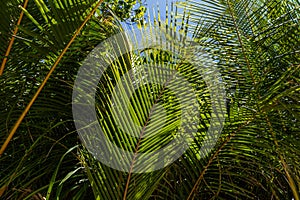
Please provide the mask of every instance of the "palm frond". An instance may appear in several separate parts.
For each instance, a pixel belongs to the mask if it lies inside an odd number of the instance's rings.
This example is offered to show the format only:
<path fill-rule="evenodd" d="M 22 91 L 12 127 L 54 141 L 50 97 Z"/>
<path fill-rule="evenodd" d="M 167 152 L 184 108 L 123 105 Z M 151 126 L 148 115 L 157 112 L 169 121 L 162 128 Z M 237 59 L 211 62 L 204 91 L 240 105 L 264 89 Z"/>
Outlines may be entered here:
<path fill-rule="evenodd" d="M 298 0 L 271 1 L 221 0 L 206 1 L 187 0 L 177 2 L 166 8 L 166 15 L 155 9 L 148 11 L 148 20 L 139 20 L 140 29 L 136 32 L 123 27 L 112 18 L 128 15 L 119 11 L 126 4 L 131 5 L 132 1 L 116 2 L 104 4 L 86 25 L 69 50 L 62 58 L 59 65 L 21 124 L 9 147 L 0 159 L 1 165 L 0 195 L 6 198 L 34 198 L 45 196 L 48 190 L 58 198 L 67 199 L 233 199 L 299 199 L 300 178 L 299 119 L 299 30 L 300 5 Z M 2 56 L 5 52 L 16 20 L 22 9 L 25 14 L 21 24 L 0 83 L 2 91 L 0 119 L 1 140 L 5 139 L 13 124 L 20 115 L 46 74 L 77 29 L 91 10 L 96 1 L 39 1 L 29 2 L 28 8 L 18 9 L 19 1 L 5 2 L 6 9 L 0 10 L 1 16 L 10 16 L 10 20 L 0 16 L 1 39 L 6 45 L 0 47 Z M 80 146 L 60 160 L 66 152 L 78 144 L 77 131 L 84 146 Z M 76 113 L 80 116 L 73 124 L 72 113 L 74 107 L 82 109 Z M 214 125 L 222 127 L 222 133 L 209 134 Z M 107 41 L 105 48 L 96 49 L 101 41 Z M 201 63 L 201 73 L 191 61 Z M 145 44 L 146 48 L 136 48 L 136 44 Z M 117 35 L 119 40 L 104 40 Z M 77 85 L 81 72 L 84 78 Z M 61 170 L 55 172 L 59 161 Z M 97 70 L 89 70 L 93 65 Z M 158 155 L 154 153 L 164 148 Z M 87 62 L 86 56 L 93 59 Z M 98 80 L 99 72 L 103 76 Z M 70 188 L 66 193 L 63 188 Z M 99 126 L 103 134 L 99 134 Z"/>

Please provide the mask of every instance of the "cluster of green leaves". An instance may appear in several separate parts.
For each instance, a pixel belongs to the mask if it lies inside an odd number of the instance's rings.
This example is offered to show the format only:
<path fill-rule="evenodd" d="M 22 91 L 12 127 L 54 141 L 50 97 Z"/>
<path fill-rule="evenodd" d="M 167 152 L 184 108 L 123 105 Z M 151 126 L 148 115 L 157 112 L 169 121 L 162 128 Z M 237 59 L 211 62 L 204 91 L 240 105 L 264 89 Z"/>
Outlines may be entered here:
<path fill-rule="evenodd" d="M 159 17 L 154 20 L 154 24 L 172 35 L 178 32 L 187 37 L 191 37 L 201 50 L 210 54 L 222 76 L 227 91 L 227 110 L 226 121 L 221 135 L 214 149 L 204 158 L 198 150 L 203 146 L 203 139 L 210 125 L 211 111 L 210 95 L 205 81 L 191 69 L 191 63 L 175 62 L 177 58 L 171 53 L 152 48 L 138 52 L 133 52 L 132 65 L 138 75 L 139 66 L 158 65 L 175 69 L 187 79 L 198 95 L 198 101 L 201 106 L 201 122 L 189 149 L 175 162 L 163 169 L 147 173 L 133 173 L 134 168 L 138 166 L 135 157 L 131 157 L 132 171 L 124 173 L 101 164 L 92 156 L 86 152 L 82 154 L 85 159 L 85 167 L 89 168 L 88 175 L 93 184 L 95 196 L 101 199 L 270 199 L 299 199 L 300 180 L 299 175 L 300 150 L 299 137 L 299 49 L 299 2 L 295 1 L 249 1 L 191 1 L 179 2 L 176 7 L 170 9 L 165 23 Z M 177 121 L 180 107 L 173 94 L 163 86 L 147 85 L 145 80 L 145 88 L 136 91 L 136 95 L 128 105 L 129 113 L 120 117 L 129 129 L 122 129 L 113 118 L 113 106 L 107 96 L 99 95 L 98 111 L 100 121 L 108 138 L 121 148 L 138 153 L 150 152 L 166 146 L 173 138 L 174 133 L 178 133 L 180 125 Z M 105 80 L 105 94 L 111 95 L 120 77 L 131 69 L 123 69 L 116 62 L 112 67 L 113 71 L 108 74 Z M 165 110 L 171 106 L 174 110 L 166 115 L 174 120 L 163 120 L 163 111 L 155 113 L 156 102 L 161 102 Z M 135 123 L 145 128 L 135 139 L 127 133 L 131 129 L 134 133 Z M 152 159 L 152 165 L 146 166 L 146 169 L 155 167 L 157 161 Z M 156 135 L 147 139 L 142 136 L 146 133 Z M 160 127 L 163 122 L 163 128 L 158 130 L 152 127 L 151 121 L 155 123 L 154 127 Z M 166 94 L 171 101 L 164 102 Z M 142 75 L 136 80 L 143 82 Z M 152 26 L 150 20 L 145 26 Z M 124 92 L 121 98 L 127 98 Z M 117 153 L 115 159 L 121 159 Z"/>
<path fill-rule="evenodd" d="M 138 22 L 144 19 L 144 16 L 146 9 L 141 0 L 109 0 L 111 1 L 106 1 L 106 5 L 113 10 L 115 15 L 120 19 L 123 21 Z"/>
<path fill-rule="evenodd" d="M 180 126 L 181 105 L 171 89 L 153 84 L 146 84 L 137 90 L 129 101 L 131 118 L 124 119 L 130 129 L 135 123 L 148 130 L 147 134 L 151 135 L 150 139 L 139 137 L 135 138 L 119 128 L 114 119 L 110 97 L 113 93 L 113 88 L 121 77 L 130 70 L 137 72 L 140 66 L 158 64 L 177 71 L 188 81 L 196 92 L 198 105 L 200 105 L 201 119 L 194 134 L 195 138 L 186 152 L 175 162 L 162 169 L 147 173 L 122 172 L 108 167 L 100 162 L 82 146 L 76 132 L 72 116 L 72 88 L 78 70 L 86 56 L 97 44 L 115 33 L 122 31 L 120 24 L 114 20 L 113 15 L 125 20 L 131 17 L 130 12 L 137 13 L 136 20 L 141 18 L 139 9 L 134 12 L 134 1 L 107 1 L 100 6 L 78 35 L 73 35 L 98 2 L 94 0 L 49 1 L 37 0 L 29 2 L 26 8 L 17 8 L 23 2 L 16 0 L 12 1 L 4 0 L 0 12 L 0 38 L 1 42 L 0 51 L 1 60 L 3 59 L 22 9 L 25 15 L 22 20 L 4 70 L 4 74 L 0 76 L 0 142 L 5 141 L 15 123 L 38 88 L 49 70 L 53 67 L 71 38 L 75 38 L 19 127 L 4 153 L 0 158 L 0 197 L 6 199 L 41 199 L 42 197 L 62 199 L 265 199 L 299 199 L 300 188 L 299 87 L 300 4 L 298 0 L 221 0 L 205 1 L 189 0 L 181 1 L 167 9 L 166 22 L 161 21 L 159 17 L 155 18 L 153 24 L 171 34 L 181 33 L 183 42 L 189 36 L 204 52 L 208 52 L 222 76 L 227 94 L 227 110 L 226 119 L 222 133 L 213 150 L 204 156 L 199 154 L 211 117 L 211 96 L 204 78 L 198 75 L 190 63 L 182 62 L 181 58 L 168 52 L 153 48 L 127 54 L 111 65 L 99 83 L 96 98 L 96 108 L 100 122 L 108 138 L 118 146 L 135 153 L 152 151 L 162 147 L 175 138 Z M 159 102 L 166 111 L 166 120 L 160 121 L 160 112 L 150 112 Z M 131 163 L 134 169 L 134 158 Z"/>
<path fill-rule="evenodd" d="M 73 82 L 82 61 L 91 50 L 100 42 L 118 30 L 120 25 L 112 18 L 113 8 L 111 11 L 103 2 L 92 17 L 85 25 L 61 60 L 59 64 L 36 101 L 19 127 L 17 132 L 0 158 L 0 197 L 6 199 L 35 199 L 41 196 L 55 196 L 65 199 L 73 198 L 78 199 L 85 198 L 89 199 L 93 197 L 90 186 L 80 162 L 76 149 L 69 153 L 60 161 L 64 154 L 79 143 L 78 137 L 72 120 L 71 99 Z M 26 8 L 19 7 L 25 3 L 18 1 L 2 1 L 2 6 L 0 10 L 1 57 L 2 61 L 12 38 L 20 13 L 25 12 L 18 30 L 3 73 L 0 77 L 1 90 L 0 117 L 0 140 L 2 145 L 18 119 L 63 50 L 95 6 L 98 1 L 44 1 L 29 1 Z M 132 7 L 128 7 L 124 12 L 129 13 Z"/>

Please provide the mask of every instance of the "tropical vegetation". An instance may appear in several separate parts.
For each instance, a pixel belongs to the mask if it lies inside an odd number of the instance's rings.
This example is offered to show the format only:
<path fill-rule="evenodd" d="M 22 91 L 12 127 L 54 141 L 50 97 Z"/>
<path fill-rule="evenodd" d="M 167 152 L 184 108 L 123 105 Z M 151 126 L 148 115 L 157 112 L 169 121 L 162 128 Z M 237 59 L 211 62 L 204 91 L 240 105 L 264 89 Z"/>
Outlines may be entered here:
<path fill-rule="evenodd" d="M 0 76 L 0 199 L 295 199 L 300 200 L 300 95 L 300 55 L 300 2 L 296 0 L 182 0 L 166 5 L 166 13 L 156 8 L 145 10 L 145 2 L 130 0 L 33 0 L 2 0 L 0 11 L 0 57 L 1 61 Z M 186 151 L 175 161 L 157 170 L 138 173 L 134 172 L 135 157 L 128 160 L 131 171 L 117 170 L 98 161 L 97 155 L 84 145 L 75 126 L 72 110 L 74 84 L 79 70 L 92 50 L 107 39 L 128 29 L 128 24 L 144 29 L 157 27 L 163 33 L 179 40 L 171 41 L 169 49 L 161 49 L 156 46 L 130 51 L 111 63 L 99 81 L 95 98 L 97 119 L 108 139 L 120 148 L 135 153 L 147 153 L 160 149 L 178 137 L 180 131 L 184 134 L 190 130 L 193 136 Z M 181 75 L 195 93 L 199 122 L 191 125 L 185 121 L 194 121 L 193 114 L 182 120 L 183 107 L 190 97 L 185 96 L 180 100 L 174 91 L 188 92 L 183 86 L 172 87 L 168 85 L 172 78 L 163 84 L 151 84 L 143 79 L 141 66 L 151 66 L 146 69 L 155 74 L 154 65 L 162 66 Z M 135 89 L 132 98 L 126 99 L 126 92 L 120 90 L 120 95 L 129 106 L 128 117 L 121 120 L 127 131 L 119 128 L 111 99 L 116 85 L 129 72 L 138 78 L 141 86 Z M 199 75 L 194 65 L 184 58 L 189 55 L 181 45 L 198 47 L 192 51 L 201 52 L 200 63 L 204 63 L 208 60 L 214 64 L 214 68 L 202 66 L 206 73 Z M 211 120 L 220 119 L 217 124 L 222 124 L 222 130 L 212 150 L 204 153 L 200 151 L 206 140 L 211 141 L 208 133 L 212 126 Z M 134 130 L 137 125 L 149 135 L 149 139 L 140 134 L 135 137 L 126 133 Z M 214 91 L 219 91 L 220 87 L 225 91 L 224 98 L 217 101 L 213 98 Z M 222 80 L 214 82 L 207 81 L 206 74 L 219 74 Z M 225 110 L 213 108 L 220 100 Z M 129 41 L 124 37 L 124 46 L 130 48 Z M 145 168 L 150 170 L 153 165 L 148 164 Z M 180 128 L 187 123 L 186 129 Z"/>

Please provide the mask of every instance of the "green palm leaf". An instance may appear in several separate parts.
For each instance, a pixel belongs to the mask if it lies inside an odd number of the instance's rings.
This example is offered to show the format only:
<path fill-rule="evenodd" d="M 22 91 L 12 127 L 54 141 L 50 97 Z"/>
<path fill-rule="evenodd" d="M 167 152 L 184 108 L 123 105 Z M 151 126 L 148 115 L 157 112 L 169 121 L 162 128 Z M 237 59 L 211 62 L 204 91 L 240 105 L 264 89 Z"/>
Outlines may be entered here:
<path fill-rule="evenodd" d="M 113 18 L 115 12 L 118 17 L 127 16 L 128 12 L 120 12 L 121 8 L 132 5 L 132 1 L 107 1 L 87 23 L 63 57 L 16 133 L 6 151 L 0 158 L 0 194 L 5 198 L 41 198 L 51 191 L 51 195 L 63 199 L 276 199 L 299 199 L 300 178 L 299 107 L 299 30 L 300 5 L 298 0 L 271 1 L 187 0 L 176 3 L 166 9 L 166 16 L 155 9 L 148 11 L 148 21 L 137 16 L 141 29 L 137 32 L 128 30 Z M 21 23 L 0 83 L 3 96 L 0 100 L 1 105 L 0 120 L 1 141 L 5 140 L 12 127 L 70 39 L 94 6 L 95 1 L 36 1 L 29 2 L 28 8 L 18 9 L 19 1 L 4 1 L 5 9 L 0 9 L 1 47 L 1 55 L 5 55 L 19 13 L 23 10 L 25 16 Z M 74 106 L 81 109 L 77 114 L 84 114 L 73 122 Z M 97 49 L 97 45 L 104 41 L 110 41 L 105 48 Z M 78 143 L 77 132 L 84 146 L 75 147 Z M 191 61 L 200 63 L 200 73 Z M 222 132 L 212 132 L 215 126 L 222 128 Z M 104 39 L 120 35 L 117 41 Z M 145 48 L 136 49 L 136 44 L 144 44 Z M 78 77 L 83 73 L 83 78 L 78 86 Z M 99 70 L 92 71 L 87 68 L 92 66 Z M 75 148 L 77 152 L 65 153 Z M 99 134 L 98 123 L 103 134 Z M 163 149 L 158 155 L 154 153 Z"/>
<path fill-rule="evenodd" d="M 206 199 L 215 198 L 222 199 L 239 198 L 246 199 L 274 197 L 278 199 L 293 195 L 297 200 L 298 194 L 299 170 L 296 166 L 299 161 L 290 150 L 283 153 L 282 148 L 286 148 L 286 144 L 280 144 L 281 136 L 292 143 L 287 137 L 297 137 L 295 130 L 287 132 L 287 126 L 295 127 L 295 125 L 285 125 L 285 130 L 281 129 L 279 123 L 288 123 L 293 119 L 278 117 L 279 111 L 275 111 L 278 104 L 277 100 L 282 98 L 295 108 L 288 111 L 292 116 L 297 116 L 295 101 L 284 98 L 285 94 L 294 97 L 298 87 L 297 81 L 292 81 L 293 87 L 286 87 L 283 83 L 290 77 L 297 77 L 299 61 L 296 55 L 298 50 L 290 51 L 291 46 L 296 45 L 300 39 L 294 33 L 300 31 L 296 25 L 299 10 L 294 2 L 286 1 L 287 4 L 242 1 L 236 2 L 205 2 L 188 1 L 177 5 L 185 11 L 168 17 L 170 23 L 174 23 L 173 19 L 177 19 L 176 24 L 180 19 L 185 25 L 189 22 L 187 28 L 179 26 L 178 29 L 193 37 L 207 51 L 211 52 L 226 83 L 228 94 L 228 117 L 221 137 L 214 150 L 205 157 L 200 157 L 198 151 L 203 145 L 202 141 L 209 124 L 204 123 L 202 135 L 199 129 L 198 135 L 186 153 L 174 163 L 162 170 L 145 174 L 120 173 L 104 178 L 108 174 L 114 174 L 115 170 L 106 169 L 94 176 L 91 172 L 89 178 L 93 180 L 102 177 L 105 181 L 94 185 L 94 188 L 114 188 L 119 193 L 109 193 L 113 196 L 102 196 L 100 191 L 100 198 L 130 199 L 149 198 L 174 199 Z M 113 111 L 106 108 L 104 115 L 102 109 L 98 109 L 100 113 L 100 124 L 108 120 L 110 124 L 103 124 L 108 138 L 128 151 L 136 151 L 136 139 L 123 133 L 135 130 L 131 123 L 144 124 L 156 135 L 150 139 L 140 143 L 146 146 L 138 151 L 154 150 L 165 145 L 170 142 L 172 130 L 160 128 L 162 121 L 156 120 L 154 130 L 145 121 L 147 114 L 152 112 L 146 105 L 154 106 L 150 99 L 155 99 L 155 89 L 160 89 L 153 86 L 145 86 L 131 102 L 132 106 L 127 116 L 135 115 L 135 118 L 123 117 L 124 123 L 129 127 L 123 132 L 118 129 L 119 125 L 112 120 Z M 101 90 L 109 95 L 101 98 L 100 105 L 105 107 L 106 100 L 112 92 L 119 76 L 126 73 L 126 72 L 110 72 L 119 74 L 106 79 L 102 84 L 111 89 Z M 146 58 L 139 54 L 143 63 L 149 65 L 153 63 L 163 64 L 162 52 L 154 49 Z M 282 60 L 280 67 L 286 66 L 286 70 L 280 69 L 281 73 L 274 66 L 276 58 L 295 55 L 286 61 Z M 268 26 L 274 31 L 280 32 L 279 28 L 286 25 L 290 27 L 290 31 L 281 32 L 282 35 L 267 33 Z M 157 174 L 157 182 L 149 184 L 150 194 L 141 186 Z M 208 94 L 204 80 L 199 86 L 199 94 Z M 196 86 L 201 77 L 193 78 L 193 74 L 185 73 Z M 207 108 L 208 117 L 201 115 L 203 121 L 210 119 L 209 115 L 211 111 Z M 172 118 L 176 120 L 176 104 L 171 106 L 174 110 Z M 274 52 L 273 45 L 277 45 L 281 41 L 281 48 Z M 170 68 L 174 57 L 169 56 L 167 63 Z M 178 124 L 172 126 L 173 119 L 165 123 L 171 127 L 178 127 Z M 166 130 L 169 134 L 156 134 L 157 129 L 161 131 Z M 208 107 L 212 105 L 209 99 L 205 99 L 200 102 L 206 102 Z M 267 49 L 262 47 L 262 42 L 270 43 Z M 267 99 L 277 96 L 276 100 L 267 103 Z M 173 27 L 172 31 L 177 29 L 170 24 L 166 27 Z M 300 150 L 295 146 L 294 152 Z M 183 69 L 188 67 L 180 64 Z M 158 18 L 158 24 L 163 25 Z M 163 115 L 161 110 L 158 115 Z M 287 165 L 286 160 L 290 160 Z"/>

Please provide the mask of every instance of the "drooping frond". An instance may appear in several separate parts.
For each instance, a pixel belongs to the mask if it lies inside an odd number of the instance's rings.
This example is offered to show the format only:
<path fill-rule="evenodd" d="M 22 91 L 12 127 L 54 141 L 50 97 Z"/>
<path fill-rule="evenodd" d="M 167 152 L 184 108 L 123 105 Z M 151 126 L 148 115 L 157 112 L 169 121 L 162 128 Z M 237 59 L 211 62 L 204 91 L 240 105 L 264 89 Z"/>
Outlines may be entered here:
<path fill-rule="evenodd" d="M 151 73 L 154 64 L 176 70 L 184 76 L 199 94 L 197 105 L 201 107 L 200 122 L 196 125 L 197 130 L 193 132 L 195 137 L 186 152 L 177 161 L 161 170 L 144 174 L 132 173 L 139 164 L 135 156 L 121 158 L 122 154 L 112 155 L 129 165 L 129 172 L 107 177 L 107 174 L 114 174 L 114 170 L 108 168 L 95 176 L 90 175 L 92 180 L 101 178 L 102 184 L 95 184 L 95 188 L 106 187 L 105 191 L 112 187 L 121 193 L 111 193 L 107 196 L 98 195 L 105 198 L 126 198 L 130 199 L 141 198 L 182 199 L 208 199 L 213 198 L 222 199 L 239 198 L 243 199 L 270 198 L 280 199 L 289 196 L 298 199 L 299 185 L 299 150 L 297 142 L 292 138 L 297 138 L 298 114 L 299 103 L 297 103 L 299 86 L 298 81 L 299 72 L 298 45 L 299 41 L 297 24 L 299 13 L 299 5 L 293 1 L 278 2 L 242 1 L 185 1 L 178 3 L 176 7 L 168 8 L 167 17 L 156 17 L 163 14 L 158 12 L 153 14 L 156 18 L 145 23 L 147 27 L 156 26 L 173 36 L 180 33 L 182 42 L 189 38 L 211 59 L 220 73 L 226 92 L 226 121 L 222 132 L 213 150 L 202 156 L 202 149 L 212 120 L 212 96 L 203 77 L 193 74 L 193 68 L 184 58 L 174 56 L 176 47 L 171 53 L 156 49 L 163 45 L 157 45 L 140 52 L 133 52 L 134 56 L 141 58 L 132 61 L 131 67 L 124 71 L 109 71 L 99 92 L 101 96 L 99 118 L 107 138 L 123 150 L 142 153 L 153 151 L 166 146 L 174 138 L 173 134 L 178 133 L 183 122 L 177 119 L 183 113 L 177 112 L 182 108 L 170 90 L 166 90 L 167 86 L 148 84 L 145 74 L 139 72 L 141 65 Z M 117 91 L 121 100 L 119 108 L 114 102 L 114 90 L 120 80 L 122 86 L 134 83 L 144 85 L 128 93 L 126 87 Z M 155 104 L 165 95 L 169 96 L 169 101 L 161 108 Z M 148 159 L 152 164 L 143 166 L 145 170 L 154 168 L 159 161 Z M 150 193 L 143 187 L 144 183 L 155 178 L 157 182 L 149 184 Z M 142 137 L 145 131 L 151 135 L 150 139 Z M 107 96 L 102 96 L 101 91 L 107 91 Z M 114 105 L 119 112 L 114 114 Z M 129 135 L 139 129 L 136 135 Z M 124 75 L 132 71 L 131 76 Z M 153 119 L 155 126 L 150 126 Z M 96 148 L 94 154 L 97 160 Z M 153 191 L 153 184 L 157 185 Z M 162 19 L 166 19 L 167 25 Z M 168 159 L 167 156 L 160 159 Z M 134 93 L 132 97 L 127 96 Z M 146 34 L 151 34 L 149 30 Z M 179 86 L 175 88 L 181 90 Z"/>

